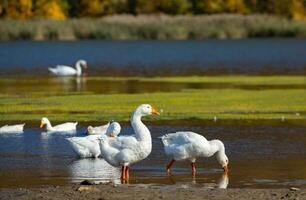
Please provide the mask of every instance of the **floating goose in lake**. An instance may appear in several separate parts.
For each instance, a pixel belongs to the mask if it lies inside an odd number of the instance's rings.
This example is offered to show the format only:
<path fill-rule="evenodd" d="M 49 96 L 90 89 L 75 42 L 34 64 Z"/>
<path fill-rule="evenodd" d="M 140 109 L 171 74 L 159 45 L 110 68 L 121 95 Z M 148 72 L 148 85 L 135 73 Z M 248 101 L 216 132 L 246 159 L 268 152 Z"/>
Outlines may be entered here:
<path fill-rule="evenodd" d="M 121 128 L 120 124 L 116 122 L 113 122 L 108 125 L 106 132 L 102 133 L 99 135 L 91 135 L 84 137 L 77 137 L 67 138 L 67 139 L 76 153 L 82 158 L 86 158 L 91 157 L 98 158 L 101 153 L 100 148 L 100 139 L 101 135 L 105 135 L 111 137 L 117 137 L 117 136 L 120 132 Z"/>
<path fill-rule="evenodd" d="M 85 70 L 87 67 L 87 62 L 84 60 L 80 60 L 76 62 L 75 68 L 68 66 L 62 65 L 58 65 L 54 68 L 49 68 L 47 69 L 55 75 L 60 76 L 72 76 L 76 75 L 77 76 L 81 76 L 82 72 L 82 66 Z"/>
<path fill-rule="evenodd" d="M 125 182 L 129 180 L 129 166 L 134 163 L 135 163 L 144 159 L 151 153 L 152 147 L 152 140 L 150 132 L 141 120 L 141 117 L 154 114 L 159 115 L 159 113 L 152 106 L 147 104 L 143 104 L 136 109 L 132 115 L 131 120 L 131 124 L 134 130 L 135 134 L 128 136 L 119 136 L 115 138 L 102 135 L 100 140 L 101 144 L 101 155 L 107 162 L 113 166 L 117 167 L 121 166 L 121 180 Z"/>
<path fill-rule="evenodd" d="M 167 173 L 171 173 L 171 168 L 175 161 L 186 160 L 190 160 L 192 169 L 192 174 L 195 175 L 196 169 L 195 162 L 198 157 L 210 157 L 216 154 L 217 159 L 223 168 L 226 174 L 228 170 L 228 159 L 225 153 L 225 148 L 223 143 L 219 140 L 213 140 L 209 141 L 203 136 L 193 132 L 175 132 L 177 133 L 172 133 L 164 135 L 161 137 L 164 147 L 165 154 L 173 158 L 167 166 Z"/>
<path fill-rule="evenodd" d="M 74 132 L 76 131 L 76 127 L 78 123 L 79 122 L 68 122 L 54 126 L 52 126 L 49 120 L 45 117 L 44 116 L 41 120 L 41 123 L 40 128 L 43 128 L 45 124 L 46 126 L 46 130 L 49 132 Z"/>
<path fill-rule="evenodd" d="M 17 124 L 15 125 L 5 125 L 1 127 L 0 128 L 0 133 L 22 133 L 24 128 L 24 125 L 26 124 Z"/>
<path fill-rule="evenodd" d="M 121 127 L 119 123 L 117 122 L 110 122 L 105 125 L 100 126 L 96 127 L 88 126 L 87 131 L 88 135 L 100 135 L 105 134 L 112 137 L 116 137 L 120 132 L 121 131 Z"/>

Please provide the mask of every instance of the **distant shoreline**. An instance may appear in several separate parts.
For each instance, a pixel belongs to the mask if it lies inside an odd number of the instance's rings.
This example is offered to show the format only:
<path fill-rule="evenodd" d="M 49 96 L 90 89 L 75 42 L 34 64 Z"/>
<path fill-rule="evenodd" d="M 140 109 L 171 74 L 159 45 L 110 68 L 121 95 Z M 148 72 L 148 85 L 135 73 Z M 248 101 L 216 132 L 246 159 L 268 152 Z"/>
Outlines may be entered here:
<path fill-rule="evenodd" d="M 7 19 L 0 20 L 0 41 L 30 40 L 39 41 L 57 40 L 62 41 L 89 40 L 165 40 L 169 39 L 173 40 L 208 39 L 231 39 L 254 38 L 288 37 L 293 38 L 306 38 L 306 21 L 296 21 L 284 17 L 267 15 L 245 15 L 223 14 L 216 14 L 214 15 L 182 16 L 152 15 L 141 15 L 137 16 L 127 15 L 119 15 L 109 16 L 97 19 L 81 18 L 83 19 L 70 19 L 63 21 L 41 20 L 31 20 L 27 21 Z"/>

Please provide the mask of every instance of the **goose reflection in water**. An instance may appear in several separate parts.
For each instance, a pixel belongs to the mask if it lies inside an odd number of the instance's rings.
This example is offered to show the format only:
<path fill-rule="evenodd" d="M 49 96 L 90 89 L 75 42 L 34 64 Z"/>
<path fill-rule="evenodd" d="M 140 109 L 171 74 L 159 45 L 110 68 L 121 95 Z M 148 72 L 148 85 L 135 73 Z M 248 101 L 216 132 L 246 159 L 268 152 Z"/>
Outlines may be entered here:
<path fill-rule="evenodd" d="M 217 188 L 224 189 L 226 189 L 228 186 L 229 182 L 229 178 L 227 173 L 223 173 L 223 174 L 219 180 L 217 184 Z"/>
<path fill-rule="evenodd" d="M 70 164 L 69 168 L 71 177 L 72 178 L 72 182 L 81 182 L 84 180 L 89 180 L 93 181 L 97 183 L 104 183 L 113 182 L 117 184 L 120 184 L 120 178 L 121 172 L 119 168 L 116 168 L 110 165 L 103 159 L 96 159 L 89 158 L 85 159 L 81 159 L 77 160 Z"/>
<path fill-rule="evenodd" d="M 87 77 L 58 77 L 51 79 L 52 80 L 56 83 L 55 84 L 54 86 L 60 86 L 61 90 L 65 92 L 81 92 L 86 91 Z"/>
<path fill-rule="evenodd" d="M 220 178 L 217 183 L 200 183 L 202 184 L 200 185 L 204 184 L 202 185 L 206 188 L 212 188 L 227 189 L 229 182 L 229 178 L 228 173 L 223 173 L 221 177 Z M 176 184 L 177 183 L 174 176 L 173 175 L 169 175 L 168 177 L 170 181 L 172 184 Z M 193 184 L 197 184 L 196 177 L 197 176 L 193 176 L 192 179 L 192 181 L 188 184 L 187 185 L 188 188 L 188 185 Z"/>

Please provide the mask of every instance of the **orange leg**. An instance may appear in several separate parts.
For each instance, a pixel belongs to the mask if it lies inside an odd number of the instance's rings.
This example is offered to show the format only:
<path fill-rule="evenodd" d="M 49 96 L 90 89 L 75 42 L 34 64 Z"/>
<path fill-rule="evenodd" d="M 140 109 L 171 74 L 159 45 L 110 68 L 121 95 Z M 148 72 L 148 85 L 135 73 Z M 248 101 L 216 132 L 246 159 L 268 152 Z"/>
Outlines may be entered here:
<path fill-rule="evenodd" d="M 171 169 L 175 161 L 176 160 L 172 159 L 169 164 L 168 164 L 166 169 L 168 174 L 172 173 L 171 172 Z"/>
<path fill-rule="evenodd" d="M 126 179 L 126 175 L 125 177 L 126 173 L 125 175 L 126 167 L 127 166 L 122 166 L 121 175 L 121 180 L 125 180 Z"/>
<path fill-rule="evenodd" d="M 129 179 L 129 168 L 130 167 L 126 166 L 125 173 L 125 177 L 128 182 Z"/>
<path fill-rule="evenodd" d="M 195 176 L 196 172 L 196 167 L 194 162 L 191 163 L 192 171 L 192 175 Z"/>

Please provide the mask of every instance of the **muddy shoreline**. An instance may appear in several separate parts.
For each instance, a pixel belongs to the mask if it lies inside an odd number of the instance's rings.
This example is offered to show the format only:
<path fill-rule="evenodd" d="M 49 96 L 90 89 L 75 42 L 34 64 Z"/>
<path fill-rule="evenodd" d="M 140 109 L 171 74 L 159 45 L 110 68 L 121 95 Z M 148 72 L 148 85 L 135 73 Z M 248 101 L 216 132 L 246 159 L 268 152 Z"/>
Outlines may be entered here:
<path fill-rule="evenodd" d="M 295 188 L 287 189 L 220 189 L 206 188 L 195 186 L 192 187 L 186 184 L 180 185 L 161 185 L 139 184 L 117 185 L 113 184 L 103 185 L 86 185 L 73 184 L 65 186 L 44 186 L 29 188 L 0 189 L 0 200 L 13 199 L 56 199 L 54 200 L 63 199 L 95 199 L 104 200 L 127 199 L 139 199 L 143 200 L 150 199 L 217 199 L 221 200 L 226 199 L 300 199 L 306 199 L 306 189 L 299 189 Z"/>

